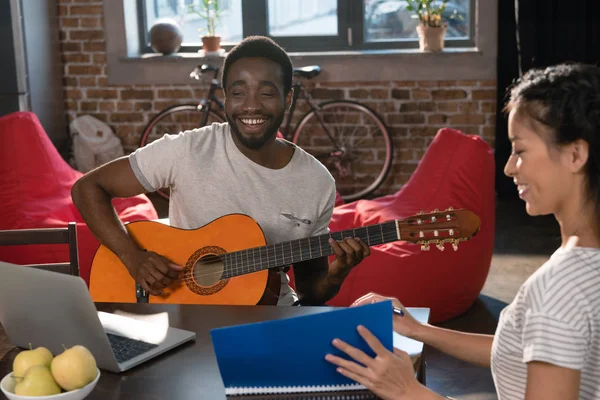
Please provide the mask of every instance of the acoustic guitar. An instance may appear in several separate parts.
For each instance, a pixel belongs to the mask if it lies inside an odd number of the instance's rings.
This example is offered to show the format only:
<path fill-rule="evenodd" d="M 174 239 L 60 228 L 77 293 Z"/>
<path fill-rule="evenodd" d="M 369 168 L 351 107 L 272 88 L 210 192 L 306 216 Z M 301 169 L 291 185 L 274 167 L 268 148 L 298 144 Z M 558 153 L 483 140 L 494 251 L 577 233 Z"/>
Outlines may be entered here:
<path fill-rule="evenodd" d="M 253 305 L 260 304 L 276 304 L 281 284 L 277 268 L 334 254 L 327 239 L 341 240 L 346 237 L 360 237 L 369 247 L 400 240 L 417 244 L 426 252 L 432 243 L 441 251 L 448 242 L 456 252 L 460 241 L 468 240 L 478 232 L 480 225 L 480 218 L 469 210 L 449 208 L 443 211 L 423 212 L 407 218 L 323 235 L 267 245 L 261 228 L 251 217 L 240 214 L 232 214 L 221 217 L 200 228 L 189 230 L 176 228 L 154 221 L 139 221 L 126 224 L 127 232 L 141 248 L 158 253 L 175 263 L 185 266 L 180 280 L 165 290 L 165 296 L 148 296 L 149 303 Z M 90 293 L 95 302 L 137 302 L 136 283 L 118 257 L 102 244 L 96 252 L 92 264 L 90 280 Z"/>

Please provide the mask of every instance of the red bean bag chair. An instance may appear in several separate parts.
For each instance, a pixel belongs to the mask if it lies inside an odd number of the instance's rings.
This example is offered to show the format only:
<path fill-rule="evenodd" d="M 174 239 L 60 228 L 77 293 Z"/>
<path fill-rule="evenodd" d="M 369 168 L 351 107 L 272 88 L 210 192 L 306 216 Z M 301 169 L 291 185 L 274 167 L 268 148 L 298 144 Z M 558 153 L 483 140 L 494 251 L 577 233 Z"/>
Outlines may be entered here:
<path fill-rule="evenodd" d="M 370 291 L 399 298 L 406 306 L 431 308 L 430 322 L 441 322 L 459 315 L 468 309 L 480 293 L 488 274 L 493 250 L 495 219 L 494 159 L 492 148 L 479 136 L 467 135 L 456 130 L 445 128 L 438 132 L 409 181 L 396 193 L 371 200 L 360 200 L 336 207 L 330 225 L 331 231 L 344 230 L 409 217 L 421 211 L 429 212 L 435 209 L 443 210 L 451 206 L 455 208 L 466 208 L 479 216 L 481 220 L 480 231 L 469 241 L 461 242 L 456 253 L 448 243 L 441 252 L 432 244 L 429 251 L 421 251 L 420 245 L 400 241 L 372 247 L 371 254 L 349 274 L 337 295 L 327 303 L 333 306 L 346 306 Z"/>
<path fill-rule="evenodd" d="M 60 155 L 44 130 L 35 114 L 28 112 L 19 112 L 0 117 L 0 214 L 0 230 L 54 227 L 66 226 L 71 220 L 77 223 L 80 276 L 88 283 L 92 260 L 99 243 L 87 227 L 78 211 L 72 202 L 70 192 L 73 185 L 83 174 L 71 168 Z M 67 245 L 37 245 L 35 246 L 12 246 L 0 247 L 0 260 L 20 264 L 55 262 L 63 262 L 69 259 Z M 155 209 L 146 195 L 141 195 L 130 198 L 112 200 L 120 219 L 124 222 L 146 219 L 154 219 L 158 217 Z"/>

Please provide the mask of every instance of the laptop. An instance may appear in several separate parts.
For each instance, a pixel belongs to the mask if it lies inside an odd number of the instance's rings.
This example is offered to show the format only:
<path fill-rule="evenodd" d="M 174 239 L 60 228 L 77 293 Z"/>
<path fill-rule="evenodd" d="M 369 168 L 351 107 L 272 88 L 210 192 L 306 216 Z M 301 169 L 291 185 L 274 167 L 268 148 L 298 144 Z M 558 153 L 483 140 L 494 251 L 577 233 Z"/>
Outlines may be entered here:
<path fill-rule="evenodd" d="M 169 327 L 167 313 L 153 315 L 152 321 L 148 316 L 133 317 L 114 313 L 98 312 L 90 296 L 87 285 L 82 278 L 65 274 L 12 264 L 0 261 L 0 321 L 11 343 L 19 347 L 28 349 L 30 344 L 34 348 L 42 346 L 48 348 L 55 356 L 73 345 L 83 345 L 93 354 L 100 369 L 118 373 L 132 368 L 189 341 L 195 340 L 196 336 L 194 332 Z"/>

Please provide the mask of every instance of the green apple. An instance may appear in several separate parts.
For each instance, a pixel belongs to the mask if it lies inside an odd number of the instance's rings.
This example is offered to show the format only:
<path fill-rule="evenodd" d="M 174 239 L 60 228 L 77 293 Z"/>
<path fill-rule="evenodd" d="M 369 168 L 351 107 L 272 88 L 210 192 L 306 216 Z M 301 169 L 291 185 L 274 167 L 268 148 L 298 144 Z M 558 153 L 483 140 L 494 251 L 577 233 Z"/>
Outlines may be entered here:
<path fill-rule="evenodd" d="M 32 349 L 30 344 L 30 350 L 21 351 L 15 358 L 13 362 L 13 377 L 24 377 L 27 370 L 32 366 L 39 365 L 50 367 L 53 357 L 52 353 L 47 348 L 39 347 L 35 349 Z"/>
<path fill-rule="evenodd" d="M 53 376 L 56 381 L 64 390 L 68 391 L 81 388 L 92 382 L 97 377 L 97 368 L 96 361 L 92 354 L 86 347 L 79 345 L 75 345 L 58 355 L 52 360 L 51 367 L 51 371 Z"/>
<path fill-rule="evenodd" d="M 18 382 L 15 387 L 15 394 L 22 396 L 44 396 L 53 395 L 61 393 L 61 389 L 55 381 L 49 368 L 44 365 L 34 365 L 28 369 L 23 379 Z"/>

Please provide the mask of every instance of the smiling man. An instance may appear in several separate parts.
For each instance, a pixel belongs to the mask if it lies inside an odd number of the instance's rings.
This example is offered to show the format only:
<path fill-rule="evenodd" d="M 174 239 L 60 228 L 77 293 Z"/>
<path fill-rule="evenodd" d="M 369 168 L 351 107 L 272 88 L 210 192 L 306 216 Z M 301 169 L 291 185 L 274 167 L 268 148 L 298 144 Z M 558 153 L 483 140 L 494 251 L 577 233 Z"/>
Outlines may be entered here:
<path fill-rule="evenodd" d="M 224 215 L 239 213 L 249 215 L 260 225 L 268 245 L 327 233 L 335 199 L 335 182 L 325 167 L 313 157 L 290 142 L 276 137 L 291 99 L 293 65 L 285 51 L 270 39 L 263 37 L 249 37 L 233 48 L 226 58 L 222 70 L 222 81 L 225 92 L 225 110 L 227 122 L 165 136 L 125 157 L 116 160 L 88 173 L 75 184 L 72 191 L 73 200 L 95 236 L 119 257 L 137 283 L 149 294 L 158 295 L 178 279 L 182 267 L 175 265 L 158 253 L 141 250 L 130 237 L 115 213 L 111 203 L 111 198 L 132 196 L 166 187 L 170 188 L 169 220 L 172 226 L 187 229 L 199 228 Z M 289 287 L 289 279 L 284 270 L 279 271 L 282 281 L 278 305 L 322 304 L 335 295 L 349 271 L 370 253 L 368 246 L 358 239 L 347 238 L 342 241 L 329 241 L 336 256 L 330 264 L 326 256 L 294 265 L 296 292 Z M 240 232 L 230 232 L 232 238 Z"/>

